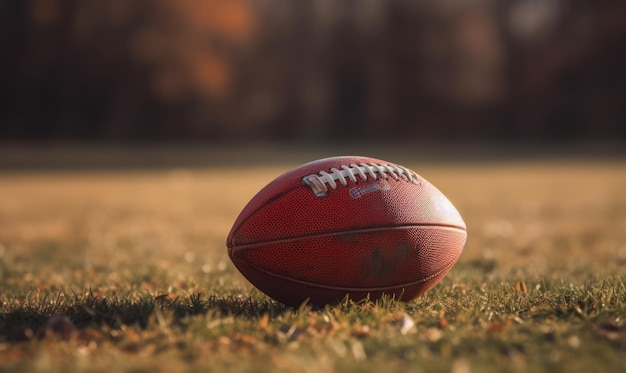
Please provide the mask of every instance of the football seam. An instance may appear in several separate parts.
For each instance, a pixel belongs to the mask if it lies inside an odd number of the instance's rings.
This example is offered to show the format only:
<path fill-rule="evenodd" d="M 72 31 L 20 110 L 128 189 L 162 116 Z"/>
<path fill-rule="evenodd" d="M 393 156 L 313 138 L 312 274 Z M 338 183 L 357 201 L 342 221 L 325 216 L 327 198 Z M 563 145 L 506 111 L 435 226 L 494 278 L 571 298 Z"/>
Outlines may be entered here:
<path fill-rule="evenodd" d="M 246 218 L 241 221 L 237 227 L 233 229 L 229 236 L 227 240 L 227 248 L 235 247 L 232 243 L 233 238 L 245 224 L 246 222 L 260 210 L 273 202 L 278 199 L 296 190 L 303 185 L 298 185 L 282 192 L 278 193 L 270 198 L 251 212 L 250 212 Z"/>
<path fill-rule="evenodd" d="M 262 268 L 247 260 L 244 260 L 248 265 L 256 270 L 276 278 L 306 286 L 328 290 L 343 292 L 383 292 L 399 288 L 405 288 L 427 282 L 445 272 L 450 270 L 458 260 L 458 258 L 452 260 L 440 270 L 433 274 L 425 278 L 404 284 L 390 285 L 382 287 L 371 287 L 373 288 L 366 287 L 362 288 L 356 287 L 349 287 L 335 286 L 314 282 L 310 282 L 278 274 Z"/>
<path fill-rule="evenodd" d="M 391 229 L 400 229 L 414 227 L 433 227 L 454 229 L 463 232 L 467 232 L 466 227 L 451 224 L 431 223 L 418 223 L 414 224 L 405 224 L 381 226 L 344 230 L 340 231 L 324 232 L 298 236 L 288 237 L 277 239 L 250 242 L 239 244 L 233 244 L 233 242 L 228 242 L 228 248 L 240 248 L 244 249 L 250 247 L 266 244 L 285 243 L 309 238 L 328 237 L 346 234 L 353 234 L 373 232 Z"/>

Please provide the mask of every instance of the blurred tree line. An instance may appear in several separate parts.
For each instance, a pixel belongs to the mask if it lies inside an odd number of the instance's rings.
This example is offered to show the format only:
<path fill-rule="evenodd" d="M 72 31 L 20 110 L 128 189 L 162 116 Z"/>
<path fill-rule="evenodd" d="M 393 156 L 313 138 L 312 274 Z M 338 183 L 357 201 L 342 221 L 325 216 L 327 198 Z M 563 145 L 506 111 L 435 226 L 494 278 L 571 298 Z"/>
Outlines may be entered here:
<path fill-rule="evenodd" d="M 430 139 L 453 138 L 490 139 L 626 139 L 626 2 L 618 0 L 439 0 L 321 0 L 0 0 L 0 139 L 207 140 L 268 139 L 324 140 L 331 139 Z"/>

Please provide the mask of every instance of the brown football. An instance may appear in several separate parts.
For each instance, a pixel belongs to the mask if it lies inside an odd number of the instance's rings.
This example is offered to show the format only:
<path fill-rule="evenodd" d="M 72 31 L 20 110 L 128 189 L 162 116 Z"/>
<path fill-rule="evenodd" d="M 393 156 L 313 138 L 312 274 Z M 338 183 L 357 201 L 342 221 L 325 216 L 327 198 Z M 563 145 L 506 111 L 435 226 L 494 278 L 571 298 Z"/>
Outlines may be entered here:
<path fill-rule="evenodd" d="M 414 299 L 436 284 L 451 268 L 461 255 L 466 239 L 466 225 L 457 210 L 441 192 L 418 174 L 400 165 L 372 158 L 356 156 L 346 156 L 322 159 L 302 165 L 281 175 L 261 190 L 245 207 L 236 220 L 227 239 L 228 253 L 236 267 L 252 284 L 271 297 L 288 305 L 296 306 L 307 300 L 313 304 L 320 305 L 341 301 L 346 295 L 353 300 L 378 299 L 384 294 L 406 301 Z"/>

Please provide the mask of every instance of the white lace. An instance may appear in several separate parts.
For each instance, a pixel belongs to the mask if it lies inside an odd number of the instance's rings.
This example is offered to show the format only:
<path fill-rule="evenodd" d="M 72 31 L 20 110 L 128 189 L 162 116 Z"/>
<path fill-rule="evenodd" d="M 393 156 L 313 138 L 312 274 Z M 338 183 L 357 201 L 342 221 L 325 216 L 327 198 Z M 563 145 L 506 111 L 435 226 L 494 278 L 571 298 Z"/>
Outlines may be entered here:
<path fill-rule="evenodd" d="M 416 184 L 420 183 L 415 174 L 405 167 L 397 165 L 366 163 L 342 165 L 340 169 L 331 167 L 330 172 L 325 171 L 321 171 L 317 174 L 311 174 L 306 176 L 302 179 L 305 184 L 311 188 L 317 197 L 325 196 L 328 192 L 328 187 L 334 190 L 339 186 L 337 182 L 343 186 L 347 186 L 349 181 L 353 183 L 358 182 L 357 177 L 364 181 L 370 177 L 374 180 L 380 178 L 387 179 L 390 177 L 396 180 L 403 178 L 407 181 Z"/>

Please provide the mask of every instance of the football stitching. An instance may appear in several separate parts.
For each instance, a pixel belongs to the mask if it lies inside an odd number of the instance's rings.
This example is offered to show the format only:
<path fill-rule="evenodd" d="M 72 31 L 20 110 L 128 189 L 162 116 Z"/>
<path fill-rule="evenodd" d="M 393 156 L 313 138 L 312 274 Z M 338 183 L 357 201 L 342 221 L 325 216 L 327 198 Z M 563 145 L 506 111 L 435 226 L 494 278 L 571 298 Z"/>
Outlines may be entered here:
<path fill-rule="evenodd" d="M 405 167 L 397 165 L 369 163 L 359 163 L 361 164 L 340 165 L 341 169 L 334 167 L 329 169 L 330 172 L 322 170 L 317 173 L 307 175 L 302 179 L 302 183 L 310 188 L 313 193 L 318 197 L 324 197 L 329 193 L 330 189 L 334 190 L 338 188 L 339 184 L 343 186 L 347 186 L 349 182 L 358 183 L 357 176 L 362 181 L 367 181 L 368 177 L 374 180 L 392 178 L 395 180 L 403 180 L 419 185 L 420 181 L 416 174 L 415 174 Z"/>

